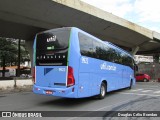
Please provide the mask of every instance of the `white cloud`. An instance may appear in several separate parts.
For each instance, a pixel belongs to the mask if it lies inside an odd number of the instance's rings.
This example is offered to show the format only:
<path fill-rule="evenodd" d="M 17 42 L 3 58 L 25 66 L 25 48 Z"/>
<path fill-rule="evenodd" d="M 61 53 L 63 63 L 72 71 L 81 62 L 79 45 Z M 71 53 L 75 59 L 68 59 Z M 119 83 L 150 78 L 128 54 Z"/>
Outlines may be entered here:
<path fill-rule="evenodd" d="M 132 11 L 133 7 L 133 6 L 130 2 L 130 0 L 80 0 L 83 1 L 97 7 L 101 9 L 109 12 L 116 15 L 121 17 L 125 16 L 125 14 L 131 11 Z"/>
<path fill-rule="evenodd" d="M 139 21 L 143 22 L 145 21 L 160 22 L 160 7 L 159 0 L 136 0 L 135 4 L 134 5 L 134 9 L 136 12 L 138 16 L 139 14 Z"/>
<path fill-rule="evenodd" d="M 101 9 L 106 11 L 123 18 L 131 21 L 149 29 L 154 30 L 158 32 L 160 32 L 160 4 L 159 0 L 80 0 L 97 7 Z"/>

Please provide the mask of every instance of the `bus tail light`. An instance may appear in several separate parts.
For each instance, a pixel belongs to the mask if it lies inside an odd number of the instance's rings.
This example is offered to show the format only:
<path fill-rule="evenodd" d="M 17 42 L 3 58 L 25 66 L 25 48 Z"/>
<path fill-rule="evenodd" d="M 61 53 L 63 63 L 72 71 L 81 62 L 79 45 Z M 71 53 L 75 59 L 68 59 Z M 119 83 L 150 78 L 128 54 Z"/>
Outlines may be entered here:
<path fill-rule="evenodd" d="M 33 67 L 32 70 L 33 74 L 32 75 L 32 80 L 35 85 L 36 82 L 35 78 L 36 80 L 35 75 L 35 67 Z"/>
<path fill-rule="evenodd" d="M 69 66 L 68 69 L 68 74 L 67 83 L 67 87 L 73 86 L 75 83 L 75 81 L 73 73 L 74 72 L 72 67 Z"/>

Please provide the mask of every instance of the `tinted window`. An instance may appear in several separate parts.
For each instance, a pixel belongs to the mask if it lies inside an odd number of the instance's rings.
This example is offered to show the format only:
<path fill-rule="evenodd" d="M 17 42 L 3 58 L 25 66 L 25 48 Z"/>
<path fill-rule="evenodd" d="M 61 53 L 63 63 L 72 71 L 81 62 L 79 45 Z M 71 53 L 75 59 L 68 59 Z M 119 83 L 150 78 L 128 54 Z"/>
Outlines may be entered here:
<path fill-rule="evenodd" d="M 94 58 L 101 59 L 102 55 L 102 48 L 101 44 L 97 41 L 95 41 L 97 40 L 93 41 L 93 54 Z"/>
<path fill-rule="evenodd" d="M 136 74 L 136 76 L 143 76 L 145 74 Z"/>
<path fill-rule="evenodd" d="M 125 53 L 122 57 L 122 64 L 128 66 L 132 68 L 134 67 L 134 63 L 132 62 L 134 62 L 132 58 L 126 54 Z"/>
<path fill-rule="evenodd" d="M 37 41 L 36 43 L 37 51 L 43 51 L 41 52 L 52 51 L 57 50 L 64 49 L 68 48 L 69 38 L 70 34 L 70 30 L 55 30 L 51 31 L 40 34 L 37 35 Z"/>
<path fill-rule="evenodd" d="M 100 59 L 103 60 L 110 61 L 110 47 L 105 43 L 104 43 L 94 40 L 93 43 L 93 54 L 94 58 Z"/>
<path fill-rule="evenodd" d="M 116 53 L 115 49 L 111 48 L 110 51 L 110 55 L 111 53 L 110 58 L 110 62 L 115 62 L 116 60 Z"/>
<path fill-rule="evenodd" d="M 93 47 L 93 40 L 89 37 L 81 33 L 78 34 L 80 43 L 80 49 L 81 55 L 88 56 L 88 57 L 92 57 Z"/>
<path fill-rule="evenodd" d="M 109 61 L 110 61 L 110 55 L 111 57 L 110 49 L 111 49 L 107 44 L 105 45 L 104 46 L 104 55 L 103 53 L 104 60 Z"/>
<path fill-rule="evenodd" d="M 80 33 L 78 34 L 80 43 L 80 49 L 81 55 L 82 55 L 95 58 L 107 61 L 116 63 L 125 65 L 131 67 L 132 69 L 134 65 L 133 63 L 133 59 L 128 55 L 124 52 L 113 46 L 111 46 L 106 43 L 101 42 L 96 40 L 95 39 L 88 36 L 84 34 Z"/>
<path fill-rule="evenodd" d="M 65 66 L 67 65 L 68 49 L 70 33 L 71 28 L 67 28 L 63 29 L 55 29 L 44 32 L 37 35 L 36 44 L 36 65 L 39 66 L 54 66 L 61 65 Z"/>

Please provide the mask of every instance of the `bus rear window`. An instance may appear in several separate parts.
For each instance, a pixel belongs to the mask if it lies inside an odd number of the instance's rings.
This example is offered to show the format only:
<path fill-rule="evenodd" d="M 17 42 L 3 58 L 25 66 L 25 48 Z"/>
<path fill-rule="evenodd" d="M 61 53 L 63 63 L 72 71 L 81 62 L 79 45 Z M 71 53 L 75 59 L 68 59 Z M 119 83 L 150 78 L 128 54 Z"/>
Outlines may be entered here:
<path fill-rule="evenodd" d="M 37 45 L 37 50 L 40 51 L 44 52 L 57 50 L 61 50 L 66 49 L 68 48 L 68 44 L 69 40 L 70 30 L 52 30 L 54 31 L 50 31 L 43 33 L 37 35 L 37 42 L 35 43 L 37 43 L 36 47 Z"/>
<path fill-rule="evenodd" d="M 36 64 L 39 65 L 65 65 L 67 64 L 68 50 L 69 43 L 70 31 L 72 29 L 68 28 L 64 28 L 66 29 L 60 28 L 62 29 L 54 29 L 41 33 L 37 35 L 36 46 Z"/>

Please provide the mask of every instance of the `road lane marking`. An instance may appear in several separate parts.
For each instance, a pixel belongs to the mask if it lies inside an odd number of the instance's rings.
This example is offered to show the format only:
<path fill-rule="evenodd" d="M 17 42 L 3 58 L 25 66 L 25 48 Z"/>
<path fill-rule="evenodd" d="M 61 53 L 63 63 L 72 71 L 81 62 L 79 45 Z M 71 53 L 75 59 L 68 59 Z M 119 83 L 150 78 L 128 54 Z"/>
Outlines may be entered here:
<path fill-rule="evenodd" d="M 127 100 L 120 102 L 116 104 L 116 103 L 106 106 L 102 107 L 98 109 L 94 110 L 94 112 L 97 111 L 102 111 L 104 109 L 109 108 L 115 106 L 120 105 L 127 102 L 134 100 L 132 99 L 127 99 Z M 92 111 L 88 112 L 90 113 L 80 114 L 79 116 L 70 118 L 66 120 L 73 120 L 77 118 L 82 117 L 87 114 L 92 113 Z"/>
<path fill-rule="evenodd" d="M 153 86 L 146 85 L 144 86 L 140 86 L 143 88 L 159 88 L 160 86 L 155 86 L 157 85 Z M 137 84 L 137 86 L 138 86 L 138 85 Z"/>
<path fill-rule="evenodd" d="M 146 93 L 151 91 L 153 90 L 145 90 L 143 91 L 140 92 Z"/>
<path fill-rule="evenodd" d="M 156 94 L 160 93 L 160 91 L 154 91 L 156 92 L 152 92 Z"/>
<path fill-rule="evenodd" d="M 130 90 L 134 92 L 136 91 L 140 91 L 144 89 L 136 89 L 134 90 Z"/>
<path fill-rule="evenodd" d="M 110 107 L 115 106 L 119 104 L 121 104 L 127 102 L 131 100 L 134 100 L 132 99 L 124 101 L 123 101 L 116 104 L 113 104 L 106 106 L 100 108 L 95 110 L 95 111 L 99 111 Z"/>
<path fill-rule="evenodd" d="M 144 96 L 142 95 L 146 96 L 159 97 L 160 95 L 156 95 L 146 94 L 134 93 L 130 93 L 120 92 L 120 94 L 126 94 L 135 95 L 139 95 Z"/>

